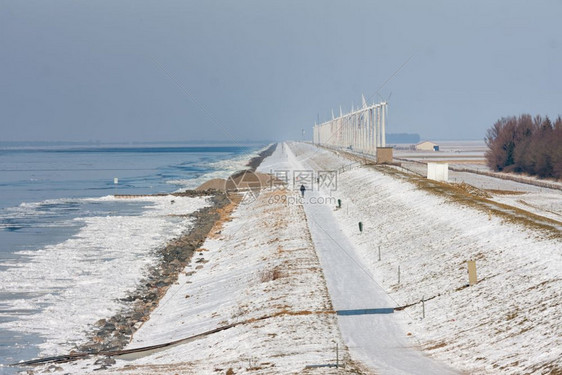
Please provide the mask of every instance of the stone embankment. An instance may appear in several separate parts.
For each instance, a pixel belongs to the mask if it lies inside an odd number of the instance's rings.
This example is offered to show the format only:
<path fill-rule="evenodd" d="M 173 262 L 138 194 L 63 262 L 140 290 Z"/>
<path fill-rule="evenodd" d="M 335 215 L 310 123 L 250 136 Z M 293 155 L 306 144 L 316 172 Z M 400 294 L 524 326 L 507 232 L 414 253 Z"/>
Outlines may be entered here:
<path fill-rule="evenodd" d="M 149 318 L 150 314 L 156 307 L 160 299 L 165 293 L 169 286 L 177 280 L 179 272 L 183 270 L 190 261 L 195 251 L 202 245 L 211 229 L 220 217 L 218 211 L 230 203 L 225 194 L 214 191 L 186 191 L 188 192 L 173 194 L 177 196 L 200 196 L 211 195 L 212 205 L 199 210 L 190 215 L 194 221 L 192 227 L 187 233 L 172 241 L 162 248 L 157 250 L 157 263 L 150 268 L 144 281 L 126 297 L 122 299 L 126 307 L 119 313 L 108 319 L 101 319 L 94 324 L 94 331 L 87 342 L 79 347 L 78 351 L 94 353 L 101 351 L 120 350 L 129 343 L 134 332 Z"/>
<path fill-rule="evenodd" d="M 87 342 L 77 348 L 78 352 L 96 353 L 102 351 L 111 351 L 123 349 L 131 340 L 134 333 L 144 322 L 148 320 L 152 311 L 157 307 L 159 302 L 170 286 L 177 281 L 178 275 L 190 262 L 194 252 L 201 247 L 211 230 L 221 219 L 221 214 L 227 205 L 231 205 L 229 211 L 235 207 L 224 192 L 224 184 L 219 188 L 190 190 L 180 193 L 174 193 L 175 196 L 210 196 L 211 205 L 195 212 L 190 215 L 193 220 L 193 225 L 188 232 L 157 250 L 157 263 L 150 268 L 144 281 L 126 297 L 121 300 L 126 305 L 119 313 L 107 319 L 101 319 L 96 322 Z M 269 156 L 275 151 L 277 144 L 273 144 L 248 161 L 248 170 L 255 171 L 264 159 Z"/>

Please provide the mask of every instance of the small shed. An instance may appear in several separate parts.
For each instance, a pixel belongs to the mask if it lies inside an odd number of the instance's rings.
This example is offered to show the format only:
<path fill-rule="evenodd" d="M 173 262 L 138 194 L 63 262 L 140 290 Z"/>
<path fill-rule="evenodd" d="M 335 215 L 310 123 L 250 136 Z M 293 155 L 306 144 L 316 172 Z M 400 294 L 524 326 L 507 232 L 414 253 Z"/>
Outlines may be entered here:
<path fill-rule="evenodd" d="M 376 150 L 376 160 L 378 164 L 392 163 L 393 161 L 393 148 L 391 147 L 377 147 Z"/>
<path fill-rule="evenodd" d="M 435 143 L 428 141 L 423 141 L 425 142 L 418 143 L 415 147 L 416 150 L 429 151 L 439 151 L 439 145 Z"/>

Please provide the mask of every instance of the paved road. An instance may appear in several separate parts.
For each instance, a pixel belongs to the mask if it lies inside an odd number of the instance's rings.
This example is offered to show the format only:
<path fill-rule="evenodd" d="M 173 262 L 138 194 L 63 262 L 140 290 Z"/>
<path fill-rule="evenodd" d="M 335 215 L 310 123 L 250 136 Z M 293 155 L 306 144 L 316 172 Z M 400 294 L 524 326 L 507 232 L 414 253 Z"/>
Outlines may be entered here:
<path fill-rule="evenodd" d="M 341 332 L 354 360 L 358 360 L 374 370 L 378 374 L 449 374 L 456 373 L 444 365 L 425 356 L 419 351 L 409 346 L 406 334 L 396 322 L 395 313 L 391 312 L 394 305 L 380 286 L 370 277 L 357 257 L 352 243 L 342 231 L 334 215 L 331 206 L 310 203 L 321 195 L 315 191 L 306 191 L 304 206 L 312 238 L 322 266 L 334 309 L 339 311 L 338 322 Z M 286 145 L 277 149 L 285 155 L 275 155 L 277 164 L 296 170 L 311 169 L 306 161 L 301 163 Z"/>

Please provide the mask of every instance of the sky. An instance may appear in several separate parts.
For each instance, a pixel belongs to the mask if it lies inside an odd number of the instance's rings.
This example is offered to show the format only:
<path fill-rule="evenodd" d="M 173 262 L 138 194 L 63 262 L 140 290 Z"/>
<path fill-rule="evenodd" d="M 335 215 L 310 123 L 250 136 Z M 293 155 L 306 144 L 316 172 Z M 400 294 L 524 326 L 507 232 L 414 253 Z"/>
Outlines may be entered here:
<path fill-rule="evenodd" d="M 332 110 L 345 112 L 361 102 L 362 94 L 372 102 L 389 101 L 387 133 L 419 133 L 424 140 L 482 140 L 487 130 L 498 118 L 525 113 L 557 116 L 562 113 L 562 34 L 560 30 L 561 0 L 510 1 L 326 0 L 149 1 L 143 0 L 0 0 L 0 141 L 89 141 L 116 142 L 216 140 L 238 142 L 250 140 L 301 140 L 303 128 L 307 139 L 311 139 L 313 123 L 330 119 Z"/>

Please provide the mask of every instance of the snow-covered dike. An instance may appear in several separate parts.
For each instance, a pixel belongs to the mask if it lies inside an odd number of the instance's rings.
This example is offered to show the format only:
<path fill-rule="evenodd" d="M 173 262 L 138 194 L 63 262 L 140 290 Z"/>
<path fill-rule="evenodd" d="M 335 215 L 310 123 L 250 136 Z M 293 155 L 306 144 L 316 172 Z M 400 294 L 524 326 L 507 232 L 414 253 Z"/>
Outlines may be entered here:
<path fill-rule="evenodd" d="M 403 329 L 410 334 L 411 344 L 458 370 L 472 374 L 497 373 L 519 374 L 524 373 L 544 374 L 562 370 L 562 241 L 559 236 L 553 236 L 510 222 L 419 189 L 413 184 L 370 167 L 358 166 L 339 174 L 337 190 L 331 194 L 343 200 L 342 209 L 333 211 L 341 228 L 358 250 L 357 255 L 362 265 L 385 290 L 397 306 L 415 304 L 401 313 Z M 292 144 L 291 149 L 304 167 L 318 170 L 336 169 L 349 162 L 333 153 L 304 144 Z M 467 260 L 476 260 L 479 283 L 468 288 Z M 425 303 L 425 316 L 423 320 L 422 298 L 429 299 Z M 358 221 L 363 223 L 363 234 L 358 231 Z M 400 283 L 398 283 L 398 267 L 400 267 Z"/>
<path fill-rule="evenodd" d="M 424 356 L 417 348 L 413 348 L 408 341 L 406 332 L 402 330 L 393 311 L 394 303 L 386 294 L 383 288 L 373 280 L 372 274 L 364 268 L 357 256 L 358 250 L 341 228 L 333 213 L 336 204 L 325 191 L 318 191 L 318 185 L 305 180 L 306 170 L 314 167 L 313 154 L 305 158 L 297 158 L 288 145 L 281 145 L 261 168 L 271 168 L 272 172 L 290 170 L 298 189 L 301 183 L 308 186 L 303 195 L 302 200 L 314 245 L 323 269 L 334 308 L 338 314 L 338 323 L 347 346 L 353 359 L 381 374 L 450 374 L 455 372 L 445 365 Z"/>
<path fill-rule="evenodd" d="M 305 200 L 300 201 L 298 191 L 263 191 L 255 202 L 238 206 L 230 219 L 215 229 L 148 320 L 137 332 L 128 348 L 139 348 L 192 337 L 221 327 L 227 328 L 154 352 L 140 354 L 132 359 L 119 359 L 105 370 L 98 358 L 62 365 L 64 373 L 114 374 L 315 373 L 439 374 L 450 372 L 477 374 L 546 374 L 562 370 L 562 240 L 555 227 L 539 232 L 509 219 L 509 207 L 496 213 L 473 208 L 468 199 L 455 201 L 454 192 L 444 185 L 438 194 L 391 168 L 364 166 L 308 144 L 280 144 L 273 155 L 265 160 L 257 171 L 285 174 L 291 189 L 306 184 Z M 317 171 L 342 170 L 338 175 L 337 186 L 318 188 Z M 467 260 L 476 260 L 479 283 L 468 287 Z M 336 362 L 336 343 L 343 368 L 305 367 Z M 342 208 L 336 209 L 335 199 L 342 199 Z M 556 205 L 550 206 L 553 215 L 558 215 Z M 310 170 L 316 173 L 312 179 L 305 176 Z"/>
<path fill-rule="evenodd" d="M 351 373 L 354 369 L 342 341 L 316 254 L 312 245 L 302 206 L 286 205 L 271 199 L 277 192 L 263 192 L 255 202 L 238 206 L 230 220 L 219 230 L 214 230 L 175 284 L 171 286 L 150 318 L 134 335 L 134 340 L 126 349 L 141 347 L 178 340 L 232 324 L 240 323 L 234 327 L 148 355 L 131 360 L 118 359 L 117 363 L 105 370 L 97 370 L 95 374 L 167 374 L 171 373 L 196 374 L 236 373 L 284 374 L 297 373 Z M 73 373 L 89 373 L 100 366 L 92 364 L 96 359 L 63 365 L 64 370 Z M 306 366 L 332 364 L 336 362 L 336 343 L 339 347 L 339 362 L 347 364 L 344 369 L 321 367 L 304 370 Z"/>

